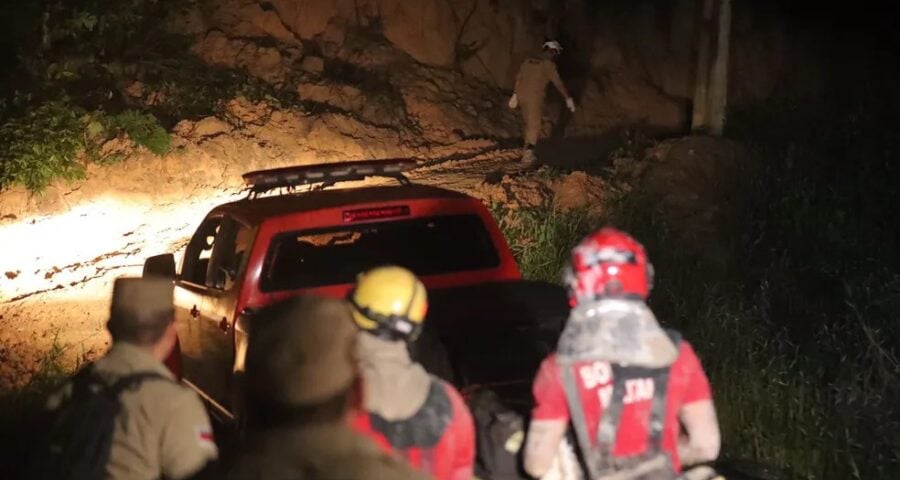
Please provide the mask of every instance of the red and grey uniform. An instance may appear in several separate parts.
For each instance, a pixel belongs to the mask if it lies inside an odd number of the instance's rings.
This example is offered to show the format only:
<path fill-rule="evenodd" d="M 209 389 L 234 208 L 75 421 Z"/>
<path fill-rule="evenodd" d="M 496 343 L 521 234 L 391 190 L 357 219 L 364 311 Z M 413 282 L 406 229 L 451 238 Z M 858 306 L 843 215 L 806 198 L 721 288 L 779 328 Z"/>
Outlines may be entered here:
<path fill-rule="evenodd" d="M 360 411 L 353 420 L 353 428 L 371 438 L 386 451 L 406 459 L 413 467 L 440 480 L 470 480 L 473 476 L 475 449 L 474 424 L 470 413 L 461 396 L 452 385 L 433 377 L 426 400 L 417 412 L 407 419 L 392 421 L 386 420 L 376 413 Z"/>
<path fill-rule="evenodd" d="M 644 459 L 662 451 L 668 454 L 675 472 L 680 472 L 681 465 L 678 453 L 679 412 L 684 405 L 712 399 L 708 380 L 694 351 L 687 341 L 678 340 L 678 358 L 669 367 L 657 368 L 626 367 L 605 361 L 581 360 L 563 368 L 556 353 L 543 360 L 533 386 L 535 405 L 532 414 L 533 420 L 583 421 L 586 425 L 585 431 L 593 450 L 610 462 L 599 469 L 615 469 L 615 462 Z M 579 394 L 576 399 L 567 398 L 566 379 L 567 374 L 575 385 Z M 582 411 L 572 415 L 570 405 L 580 405 Z"/>

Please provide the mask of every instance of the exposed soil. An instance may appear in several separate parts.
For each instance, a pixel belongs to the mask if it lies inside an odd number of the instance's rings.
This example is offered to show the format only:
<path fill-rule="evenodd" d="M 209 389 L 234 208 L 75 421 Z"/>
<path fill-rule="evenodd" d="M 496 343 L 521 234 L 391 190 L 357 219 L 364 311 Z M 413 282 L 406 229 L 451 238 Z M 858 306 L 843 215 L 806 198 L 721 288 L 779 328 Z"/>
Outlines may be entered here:
<path fill-rule="evenodd" d="M 284 131 L 294 125 L 280 113 L 269 112 L 269 120 L 280 127 L 252 127 L 254 115 L 244 112 L 241 116 L 251 127 L 236 128 L 230 123 L 210 119 L 180 125 L 186 150 L 180 157 L 159 159 L 144 155 L 94 173 L 88 180 L 35 204 L 23 203 L 0 227 L 0 235 L 17 253 L 0 260 L 3 284 L 0 323 L 0 391 L 24 384 L 38 369 L 53 344 L 63 348 L 66 361 L 86 361 L 105 351 L 108 341 L 104 328 L 112 279 L 120 275 L 139 275 L 145 257 L 181 249 L 203 216 L 214 205 L 242 197 L 241 171 L 290 163 L 272 152 Z M 543 171 L 518 173 L 519 151 L 483 141 L 466 141 L 430 150 L 434 156 L 408 175 L 413 181 L 463 191 L 489 204 L 498 203 L 514 208 L 549 204 L 560 210 L 587 208 L 593 215 L 602 215 L 609 182 L 644 191 L 670 223 L 682 226 L 675 233 L 684 237 L 681 243 L 697 247 L 689 253 L 714 264 L 728 264 L 740 242 L 730 235 L 736 209 L 742 208 L 747 194 L 719 180 L 730 177 L 740 161 L 751 166 L 750 158 L 736 145 L 719 139 L 687 138 L 660 143 L 640 159 L 616 159 L 616 174 L 607 180 L 582 171 L 555 176 Z M 255 144 L 259 137 L 246 132 L 250 130 L 273 140 L 266 149 Z M 55 213 L 37 215 L 28 211 L 36 206 Z M 4 211 L 14 203 L 4 201 Z"/>
<path fill-rule="evenodd" d="M 602 215 L 609 182 L 595 175 L 620 141 L 619 128 L 641 125 L 672 134 L 683 130 L 685 101 L 690 95 L 681 67 L 670 63 L 650 71 L 643 63 L 654 55 L 633 45 L 633 37 L 612 28 L 582 47 L 589 69 L 572 85 L 580 108 L 574 116 L 564 112 L 551 95 L 537 155 L 548 165 L 583 170 L 557 178 L 544 172 L 516 173 L 520 139 L 520 115 L 505 106 L 518 63 L 536 48 L 542 33 L 522 2 L 443 1 L 403 2 L 305 2 L 232 0 L 205 3 L 168 26 L 195 37 L 192 52 L 211 65 L 242 70 L 284 91 L 296 93 L 297 101 L 230 99 L 216 116 L 177 123 L 172 132 L 173 152 L 159 158 L 120 138 L 104 145 L 104 151 L 122 153 L 127 159 L 114 165 L 89 167 L 85 181 L 53 184 L 42 197 L 14 188 L 0 193 L 0 387 L 0 392 L 25 384 L 54 344 L 63 348 L 68 362 L 86 361 L 104 350 L 107 340 L 103 327 L 112 278 L 139 273 L 146 256 L 179 250 L 210 207 L 243 196 L 242 172 L 292 165 L 378 158 L 418 158 L 422 166 L 410 174 L 414 181 L 463 191 L 490 203 L 501 203 L 513 208 L 551 204 L 562 211 L 580 207 Z M 685 220 L 684 235 L 699 235 L 720 246 L 708 249 L 712 256 L 726 256 L 732 247 L 728 212 L 739 205 L 728 188 L 719 188 L 720 166 L 743 165 L 737 147 L 712 140 L 694 139 L 662 143 L 645 158 L 618 161 L 616 180 L 650 192 L 666 216 Z M 159 96 L 135 79 L 123 79 L 123 88 L 136 104 L 152 105 Z M 689 48 L 681 40 L 670 46 L 680 59 L 691 57 Z M 656 15 L 654 8 L 624 14 L 646 20 Z"/>
<path fill-rule="evenodd" d="M 143 155 L 93 175 L 75 189 L 49 196 L 37 205 L 49 212 L 44 215 L 30 214 L 28 202 L 23 202 L 14 215 L 27 221 L 6 221 L 0 228 L 0 234 L 17 253 L 0 259 L 0 271 L 4 271 L 0 320 L 0 391 L 25 384 L 55 344 L 63 349 L 67 362 L 84 362 L 103 352 L 109 341 L 104 329 L 112 278 L 122 275 L 139 275 L 145 256 L 181 249 L 205 213 L 215 205 L 244 196 L 239 174 L 254 167 L 254 160 L 271 151 L 247 149 L 245 141 L 209 119 L 190 125 L 182 125 L 188 136 L 206 132 L 178 162 Z M 562 208 L 583 207 L 602 196 L 602 180 L 579 171 L 554 182 L 541 173 L 516 174 L 519 150 L 499 148 L 489 143 L 469 141 L 436 150 L 440 153 L 452 153 L 454 160 L 433 159 L 409 174 L 412 181 L 460 190 L 487 202 L 526 207 L 556 202 Z M 246 151 L 247 167 L 239 171 L 235 158 L 224 153 Z M 501 177 L 494 184 L 485 181 L 492 176 Z M 4 201 L 4 210 L 15 204 Z M 268 132 L 271 139 L 278 133 Z"/>

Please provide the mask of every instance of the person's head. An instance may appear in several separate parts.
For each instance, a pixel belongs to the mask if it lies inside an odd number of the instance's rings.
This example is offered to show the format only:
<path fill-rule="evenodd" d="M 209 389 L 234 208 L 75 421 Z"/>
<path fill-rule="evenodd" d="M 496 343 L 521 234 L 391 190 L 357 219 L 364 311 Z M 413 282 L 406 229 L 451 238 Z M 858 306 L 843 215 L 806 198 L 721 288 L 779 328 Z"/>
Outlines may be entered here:
<path fill-rule="evenodd" d="M 564 278 L 569 291 L 570 305 L 574 307 L 582 303 L 611 298 L 634 299 L 644 301 L 648 298 L 653 282 L 653 268 L 647 257 L 644 247 L 631 236 L 612 227 L 607 227 L 588 235 L 574 248 Z"/>
<path fill-rule="evenodd" d="M 428 308 L 427 292 L 421 281 L 410 270 L 397 266 L 381 266 L 360 274 L 354 287 L 347 297 L 353 309 L 353 319 L 360 329 L 382 339 L 392 341 L 414 341 L 421 331 Z"/>
<path fill-rule="evenodd" d="M 244 384 L 250 425 L 260 428 L 288 424 L 306 424 L 338 422 L 346 418 L 357 375 L 353 350 L 356 331 L 353 325 L 349 306 L 342 300 L 309 296 L 299 296 L 266 307 L 253 316 L 249 337 Z"/>
<path fill-rule="evenodd" d="M 542 52 L 545 56 L 549 58 L 554 59 L 560 55 L 562 51 L 562 47 L 560 43 L 554 40 L 546 41 L 542 46 Z"/>
<path fill-rule="evenodd" d="M 128 343 L 149 349 L 157 359 L 163 360 L 171 351 L 176 341 L 176 331 L 174 323 L 174 285 L 171 279 L 154 277 L 140 278 L 122 278 L 115 279 L 113 290 L 109 320 L 107 326 L 114 342 Z"/>

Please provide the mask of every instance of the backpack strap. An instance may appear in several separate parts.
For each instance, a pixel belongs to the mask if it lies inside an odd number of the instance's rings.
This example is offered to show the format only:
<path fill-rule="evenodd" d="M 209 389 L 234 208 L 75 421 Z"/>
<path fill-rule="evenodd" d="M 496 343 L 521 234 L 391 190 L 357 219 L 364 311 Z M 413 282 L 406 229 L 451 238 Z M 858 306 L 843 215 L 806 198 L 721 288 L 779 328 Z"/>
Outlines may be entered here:
<path fill-rule="evenodd" d="M 609 404 L 603 411 L 597 432 L 597 442 L 601 449 L 611 455 L 616 441 L 621 415 L 624 405 L 625 390 L 626 390 L 625 384 L 627 380 L 635 377 L 629 368 L 622 367 L 614 363 L 610 363 L 613 379 L 612 391 Z"/>
<path fill-rule="evenodd" d="M 665 333 L 676 347 L 679 348 L 683 337 L 680 332 L 674 329 L 666 328 L 664 330 Z"/>
<path fill-rule="evenodd" d="M 127 375 L 118 379 L 112 384 L 108 386 L 106 390 L 109 395 L 113 397 L 117 397 L 126 390 L 133 390 L 140 386 L 144 381 L 151 380 L 163 380 L 175 383 L 171 379 L 159 373 L 153 372 L 139 372 L 133 374 Z"/>
<path fill-rule="evenodd" d="M 647 453 L 656 453 L 662 451 L 662 434 L 664 429 L 668 379 L 669 379 L 669 373 L 668 369 L 661 369 L 653 376 L 654 388 L 654 394 L 649 415 L 648 428 L 648 438 Z"/>
<path fill-rule="evenodd" d="M 145 380 L 163 380 L 175 383 L 171 379 L 157 372 L 139 372 L 123 376 L 117 379 L 113 383 L 109 384 L 100 377 L 96 371 L 95 364 L 91 363 L 76 373 L 72 379 L 73 395 L 77 393 L 82 392 L 86 389 L 94 389 L 97 391 L 103 391 L 109 398 L 118 398 L 124 391 L 134 389 L 141 385 Z"/>
<path fill-rule="evenodd" d="M 670 368 L 660 369 L 654 377 L 654 396 L 651 408 L 648 429 L 648 451 L 653 452 L 657 452 L 662 451 L 662 437 L 665 421 L 665 412 L 667 396 L 667 391 Z M 681 334 L 677 331 L 673 329 L 665 329 L 665 332 L 674 345 L 679 349 L 682 338 Z"/>
<path fill-rule="evenodd" d="M 601 455 L 597 448 L 593 446 L 590 440 L 587 428 L 587 422 L 582 404 L 579 390 L 574 375 L 574 366 L 570 365 L 560 365 L 561 374 L 568 404 L 570 413 L 571 422 L 575 431 L 578 445 L 584 459 L 584 463 L 591 479 L 598 478 L 600 473 L 598 467 L 601 462 Z"/>

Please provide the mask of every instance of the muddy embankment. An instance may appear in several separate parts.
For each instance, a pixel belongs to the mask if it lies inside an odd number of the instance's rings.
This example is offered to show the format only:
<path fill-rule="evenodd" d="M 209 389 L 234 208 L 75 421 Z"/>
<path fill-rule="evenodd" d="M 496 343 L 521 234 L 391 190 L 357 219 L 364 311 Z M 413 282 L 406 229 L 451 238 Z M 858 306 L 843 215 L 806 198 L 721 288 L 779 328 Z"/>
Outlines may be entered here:
<path fill-rule="evenodd" d="M 308 136 L 295 134 L 294 130 L 304 128 L 305 117 L 297 112 L 271 111 L 266 105 L 234 100 L 228 110 L 266 112 L 264 120 L 241 116 L 242 125 L 213 118 L 179 124 L 174 137 L 180 151 L 161 157 L 136 150 L 127 160 L 112 166 L 89 169 L 86 181 L 55 185 L 40 198 L 15 190 L 3 193 L 0 232 L 4 254 L 0 258 L 0 374 L 4 389 L 27 382 L 53 345 L 64 348 L 66 361 L 86 361 L 103 351 L 108 341 L 103 329 L 113 277 L 139 274 L 145 257 L 180 249 L 209 208 L 246 195 L 240 175 L 245 171 L 289 165 L 371 157 L 361 154 L 346 157 L 338 153 L 369 144 L 355 135 L 329 130 L 331 143 L 320 142 L 324 151 L 309 149 Z M 559 196 L 560 206 L 579 206 L 602 191 L 600 180 L 579 172 L 558 180 L 502 177 L 501 171 L 516 161 L 517 151 L 486 140 L 472 140 L 414 150 L 397 143 L 387 153 L 373 157 L 412 156 L 424 158 L 421 167 L 409 175 L 415 182 L 445 186 L 470 193 L 488 203 L 535 206 Z M 496 181 L 485 183 L 486 173 L 495 172 Z"/>
<path fill-rule="evenodd" d="M 497 174 L 516 160 L 520 118 L 505 106 L 518 64 L 540 46 L 549 18 L 558 13 L 560 35 L 568 47 L 560 63 L 580 108 L 573 116 L 562 116 L 558 99 L 551 95 L 543 132 L 562 148 L 544 148 L 546 162 L 559 165 L 606 163 L 613 134 L 626 126 L 674 136 L 684 132 L 692 93 L 697 1 L 680 0 L 663 7 L 649 0 L 599 8 L 574 0 L 555 13 L 543 2 L 469 0 L 377 1 L 209 0 L 170 20 L 167 27 L 194 36 L 193 53 L 211 65 L 243 70 L 280 88 L 296 91 L 299 102 L 289 105 L 236 98 L 226 102 L 219 116 L 178 123 L 172 131 L 173 151 L 160 158 L 133 147 L 127 139 L 112 140 L 105 148 L 125 153 L 126 160 L 111 166 L 91 166 L 84 181 L 54 184 L 40 197 L 12 187 L 0 195 L 0 392 L 28 382 L 53 345 L 63 348 L 67 361 L 87 360 L 102 352 L 108 341 L 103 329 L 111 281 L 117 275 L 139 274 L 144 257 L 179 249 L 210 207 L 244 195 L 240 174 L 253 169 L 370 158 L 415 157 L 423 162 L 410 176 L 416 181 L 459 189 L 490 202 L 529 206 L 551 201 L 563 208 L 586 205 L 602 212 L 604 181 L 580 171 L 554 180 L 542 174 L 510 178 Z M 747 11 L 735 16 L 732 95 L 737 105 L 788 94 L 781 79 L 799 72 L 818 79 L 820 52 L 770 12 Z M 652 186 L 664 208 L 704 225 L 713 225 L 722 213 L 696 205 L 720 201 L 695 179 L 715 176 L 716 165 L 739 158 L 735 145 L 700 138 L 663 142 L 645 158 L 623 159 L 618 165 L 636 184 Z M 154 101 L 154 95 L 138 77 L 121 82 L 136 105 Z M 808 81 L 791 87 L 812 95 L 822 87 L 821 81 Z"/>

